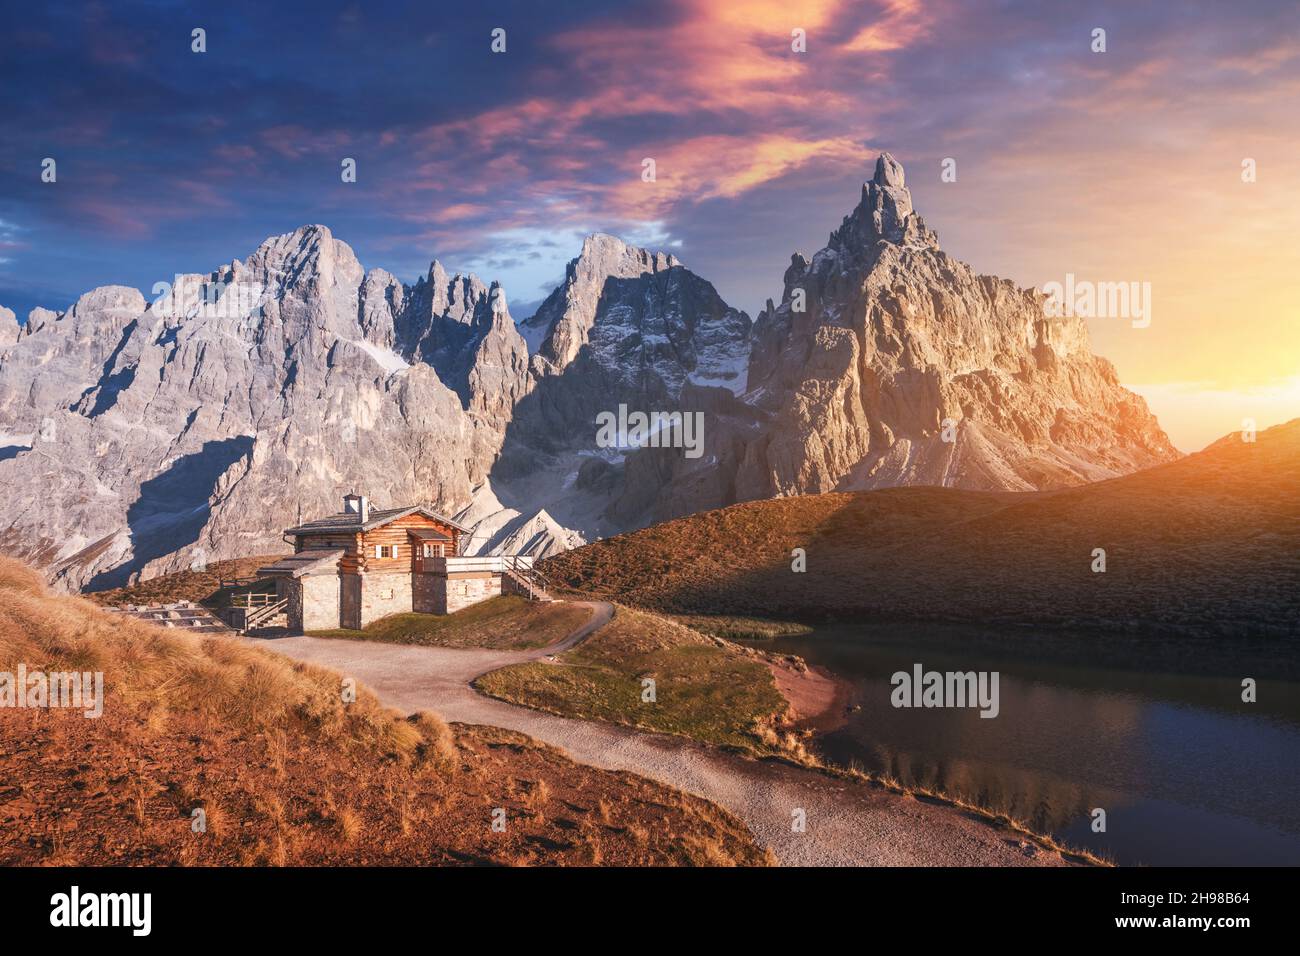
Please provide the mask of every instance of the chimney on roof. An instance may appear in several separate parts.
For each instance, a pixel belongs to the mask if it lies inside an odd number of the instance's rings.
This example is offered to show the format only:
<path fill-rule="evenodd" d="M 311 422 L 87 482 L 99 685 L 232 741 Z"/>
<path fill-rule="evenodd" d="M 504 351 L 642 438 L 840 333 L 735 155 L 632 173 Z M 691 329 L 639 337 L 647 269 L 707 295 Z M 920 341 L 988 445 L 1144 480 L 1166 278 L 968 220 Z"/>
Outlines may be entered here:
<path fill-rule="evenodd" d="M 358 495 L 354 493 L 350 493 L 344 496 L 344 513 L 358 515 L 360 524 L 364 525 L 368 522 L 369 514 L 369 504 L 367 498 L 363 495 Z"/>

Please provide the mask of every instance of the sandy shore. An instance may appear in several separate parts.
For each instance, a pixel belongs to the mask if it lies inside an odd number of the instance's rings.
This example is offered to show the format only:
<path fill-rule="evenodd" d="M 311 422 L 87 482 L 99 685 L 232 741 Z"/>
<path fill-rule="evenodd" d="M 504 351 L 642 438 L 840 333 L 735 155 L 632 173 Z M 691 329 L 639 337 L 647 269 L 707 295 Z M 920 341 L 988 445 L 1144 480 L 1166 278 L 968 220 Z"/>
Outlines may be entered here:
<path fill-rule="evenodd" d="M 850 683 L 819 666 L 798 666 L 783 658 L 775 661 L 769 660 L 768 665 L 773 674 L 778 690 L 790 705 L 790 719 L 795 729 L 826 733 L 844 725 L 847 721 L 852 688 Z"/>

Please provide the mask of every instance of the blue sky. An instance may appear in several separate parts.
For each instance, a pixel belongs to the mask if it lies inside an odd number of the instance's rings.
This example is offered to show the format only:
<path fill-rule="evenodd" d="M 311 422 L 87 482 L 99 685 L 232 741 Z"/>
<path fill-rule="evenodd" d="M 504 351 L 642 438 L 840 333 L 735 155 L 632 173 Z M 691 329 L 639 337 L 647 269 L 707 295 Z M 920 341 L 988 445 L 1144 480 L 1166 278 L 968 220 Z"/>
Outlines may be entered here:
<path fill-rule="evenodd" d="M 1300 367 L 1294 237 L 1300 224 L 1300 5 L 1290 2 L 1139 4 L 879 0 L 512 3 L 7 4 L 0 56 L 0 302 L 23 316 L 37 304 L 61 310 L 93 286 L 118 283 L 141 287 L 248 255 L 265 237 L 320 221 L 355 249 L 362 262 L 414 280 L 433 258 L 503 283 L 520 319 L 557 279 L 587 232 L 602 230 L 672 251 L 750 314 L 776 295 L 791 251 L 815 252 L 849 209 L 881 148 L 904 161 L 918 208 L 953 255 L 1029 286 L 1065 275 L 1153 281 L 1159 317 L 1149 330 L 1094 326 L 1094 342 L 1130 382 L 1178 391 L 1269 389 Z M 1260 179 L 1247 189 L 1238 176 L 1243 156 L 1258 161 Z M 58 182 L 39 181 L 44 157 L 57 159 Z M 940 182 L 940 162 L 956 158 L 958 182 Z M 193 28 L 207 30 L 207 53 L 190 52 Z M 341 182 L 340 161 L 357 160 L 357 183 Z M 492 29 L 506 29 L 506 53 L 491 52 Z M 1092 30 L 1106 29 L 1107 52 L 1091 52 Z M 643 158 L 656 159 L 656 182 L 641 181 Z M 791 51 L 793 29 L 807 34 L 806 53 Z"/>

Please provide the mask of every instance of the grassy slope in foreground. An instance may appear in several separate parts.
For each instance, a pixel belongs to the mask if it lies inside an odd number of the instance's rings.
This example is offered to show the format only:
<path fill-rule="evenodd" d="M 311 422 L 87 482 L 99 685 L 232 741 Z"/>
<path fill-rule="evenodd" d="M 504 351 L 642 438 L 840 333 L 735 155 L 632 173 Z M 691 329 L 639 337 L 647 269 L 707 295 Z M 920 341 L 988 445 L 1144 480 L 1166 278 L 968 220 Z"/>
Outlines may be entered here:
<path fill-rule="evenodd" d="M 565 602 L 537 603 L 516 595 L 503 595 L 468 607 L 450 615 L 411 613 L 394 614 L 374 622 L 362 630 L 333 629 L 308 632 L 313 636 L 456 648 L 475 647 L 498 649 L 527 649 L 544 647 L 564 638 L 590 619 L 591 609 Z"/>
<path fill-rule="evenodd" d="M 1300 634 L 1300 419 L 1262 432 L 1252 444 L 1232 434 L 1199 454 L 1122 478 L 1047 494 L 996 494 L 924 487 L 786 498 L 742 504 L 671 521 L 548 558 L 543 568 L 551 580 L 584 593 L 670 613 L 743 614 L 802 619 L 857 615 L 1023 623 L 1115 629 L 1139 626 L 1183 634 L 1280 636 Z M 806 549 L 807 572 L 791 572 L 791 550 Z M 1106 549 L 1106 573 L 1091 571 L 1095 548 Z"/>
<path fill-rule="evenodd" d="M 787 707 L 768 666 L 756 655 L 708 637 L 665 618 L 626 607 L 618 607 L 613 619 L 576 648 L 561 655 L 558 663 L 534 662 L 514 665 L 486 674 L 475 682 L 477 689 L 504 700 L 571 717 L 602 720 L 655 731 L 686 736 L 708 743 L 761 753 L 776 751 L 781 743 L 775 726 Z M 644 678 L 655 680 L 655 702 L 642 701 Z"/>
<path fill-rule="evenodd" d="M 341 703 L 340 674 L 299 664 L 233 638 L 184 635 L 109 614 L 84 599 L 49 595 L 36 574 L 9 559 L 0 559 L 0 671 L 103 671 L 106 695 L 102 718 L 90 719 L 73 709 L 3 708 L 0 721 L 0 864 L 303 864 L 603 863 L 632 864 L 767 862 L 741 823 L 711 804 L 629 774 L 605 772 L 581 765 L 518 734 L 489 728 L 447 725 L 431 713 L 403 719 L 362 689 L 352 705 Z M 488 813 L 493 806 L 507 809 L 507 832 L 492 833 Z M 192 811 L 202 806 L 207 814 L 207 832 L 192 832 Z"/>

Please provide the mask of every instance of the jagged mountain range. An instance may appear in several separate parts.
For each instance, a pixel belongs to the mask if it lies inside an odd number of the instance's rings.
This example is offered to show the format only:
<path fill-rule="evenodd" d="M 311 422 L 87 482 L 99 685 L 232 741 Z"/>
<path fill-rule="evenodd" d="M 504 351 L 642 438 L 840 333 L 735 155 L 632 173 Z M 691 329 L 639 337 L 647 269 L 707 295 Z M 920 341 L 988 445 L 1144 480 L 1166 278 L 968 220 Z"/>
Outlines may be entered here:
<path fill-rule="evenodd" d="M 125 286 L 95 289 L 61 312 L 35 308 L 24 325 L 0 309 L 0 550 L 36 563 L 65 588 L 104 588 L 201 562 L 279 549 L 284 526 L 333 511 L 345 490 L 363 491 L 380 505 L 426 503 L 474 528 L 473 550 L 545 553 L 677 515 L 754 498 L 912 483 L 1015 490 L 1055 488 L 1121 474 L 1178 457 L 1142 400 L 1121 387 L 1109 362 L 1092 355 L 1082 319 L 1046 317 L 1041 295 L 950 260 L 912 206 L 901 166 L 885 153 L 856 206 L 815 257 L 793 256 L 781 293 L 753 322 L 672 256 L 635 248 L 610 235 L 592 235 L 535 314 L 516 323 L 500 285 L 447 271 L 438 261 L 412 286 L 381 269 L 364 270 L 350 248 L 320 225 L 269 239 L 249 256 L 204 275 L 184 276 L 154 302 Z M 595 416 L 618 408 L 703 413 L 705 454 L 689 459 L 680 448 L 598 447 Z"/>

